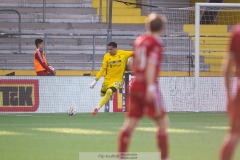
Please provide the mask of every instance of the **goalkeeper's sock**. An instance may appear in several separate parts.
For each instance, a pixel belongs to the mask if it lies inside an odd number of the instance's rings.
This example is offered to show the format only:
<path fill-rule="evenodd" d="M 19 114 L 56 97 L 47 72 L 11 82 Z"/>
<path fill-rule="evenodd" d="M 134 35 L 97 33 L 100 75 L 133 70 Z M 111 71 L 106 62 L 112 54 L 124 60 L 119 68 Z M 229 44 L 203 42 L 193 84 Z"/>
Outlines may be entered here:
<path fill-rule="evenodd" d="M 166 131 L 162 129 L 160 129 L 157 133 L 157 137 L 158 147 L 161 153 L 161 159 L 164 159 L 162 160 L 168 159 L 168 152 L 169 148 L 168 143 L 168 136 Z"/>
<path fill-rule="evenodd" d="M 102 98 L 99 104 L 99 107 L 101 107 L 106 104 L 106 103 L 110 98 L 113 92 L 111 89 L 108 89 L 106 92 L 105 96 Z"/>
<path fill-rule="evenodd" d="M 123 129 L 125 130 L 121 130 L 119 136 L 119 147 L 118 151 L 121 152 L 127 152 L 131 136 L 131 131 L 127 129 Z"/>

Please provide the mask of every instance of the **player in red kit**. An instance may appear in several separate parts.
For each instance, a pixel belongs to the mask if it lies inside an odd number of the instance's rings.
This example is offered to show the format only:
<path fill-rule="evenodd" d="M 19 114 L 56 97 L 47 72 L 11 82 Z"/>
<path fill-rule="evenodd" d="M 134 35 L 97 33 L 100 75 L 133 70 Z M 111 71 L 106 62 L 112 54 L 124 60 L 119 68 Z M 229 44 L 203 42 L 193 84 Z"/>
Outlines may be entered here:
<path fill-rule="evenodd" d="M 229 123 L 230 129 L 227 134 L 222 145 L 222 147 L 220 153 L 220 160 L 232 160 L 233 154 L 235 150 L 240 138 L 240 46 L 239 48 L 240 40 L 240 24 L 237 24 L 232 31 L 231 40 L 229 48 L 229 53 L 228 53 L 226 62 L 224 70 L 225 81 L 227 100 L 228 102 L 227 109 L 229 117 Z M 237 90 L 236 95 L 233 96 L 231 93 L 231 89 L 230 89 L 232 85 L 231 80 L 232 71 L 233 67 L 236 67 L 237 77 Z"/>
<path fill-rule="evenodd" d="M 161 160 L 169 160 L 168 154 L 169 150 L 168 140 L 167 125 L 168 119 L 164 109 L 162 97 L 160 92 L 158 88 L 158 75 L 161 62 L 162 61 L 163 47 L 162 43 L 159 37 L 165 28 L 166 20 L 164 16 L 153 13 L 147 17 L 146 27 L 147 33 L 140 36 L 134 41 L 134 51 L 132 69 L 135 76 L 130 88 L 130 102 L 129 104 L 130 110 L 127 114 L 125 121 L 121 130 L 119 134 L 119 148 L 118 153 L 127 152 L 132 133 L 135 128 L 144 114 L 148 115 L 156 124 L 158 128 L 156 136 L 157 141 L 157 145 L 161 154 Z"/>
<path fill-rule="evenodd" d="M 44 53 L 43 54 L 44 43 L 42 39 L 36 39 L 35 42 L 35 44 L 37 48 L 34 54 L 34 67 L 35 71 L 37 74 L 37 76 L 44 76 L 55 75 L 56 73 L 53 67 L 48 64 L 50 63 L 48 63 Z"/>

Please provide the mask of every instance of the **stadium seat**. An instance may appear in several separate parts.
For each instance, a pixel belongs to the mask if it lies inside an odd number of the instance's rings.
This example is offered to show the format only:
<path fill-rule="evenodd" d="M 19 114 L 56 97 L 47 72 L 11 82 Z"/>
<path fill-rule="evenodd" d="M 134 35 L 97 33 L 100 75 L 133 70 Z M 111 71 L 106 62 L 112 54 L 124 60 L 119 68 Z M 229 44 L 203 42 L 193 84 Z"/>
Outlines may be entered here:
<path fill-rule="evenodd" d="M 201 37 L 200 38 L 200 54 L 204 59 L 204 63 L 209 64 L 210 66 L 210 71 L 212 72 L 216 72 L 216 71 L 220 72 L 222 68 L 221 66 L 222 66 L 223 59 L 226 54 L 228 47 L 230 33 L 227 31 L 229 30 L 228 25 L 201 25 L 200 28 Z M 191 38 L 194 43 L 196 38 L 192 35 L 195 35 L 195 29 L 194 25 L 191 25 L 185 24 L 183 30 L 194 37 Z"/>
<path fill-rule="evenodd" d="M 116 23 L 137 24 L 144 24 L 145 22 L 146 16 L 142 16 L 141 14 L 141 10 L 140 8 L 136 8 L 136 5 L 133 4 L 129 5 L 122 3 L 118 3 L 120 2 L 113 1 L 112 21 L 112 23 Z M 107 13 L 106 9 L 107 3 L 106 1 L 102 1 L 102 8 L 103 6 L 102 13 L 102 22 L 107 22 L 107 18 L 106 17 Z M 100 14 L 100 1 L 98 0 L 93 0 L 92 2 L 92 6 L 95 8 L 97 8 L 97 12 L 99 16 Z M 136 0 L 129 0 L 126 2 L 136 3 Z"/>

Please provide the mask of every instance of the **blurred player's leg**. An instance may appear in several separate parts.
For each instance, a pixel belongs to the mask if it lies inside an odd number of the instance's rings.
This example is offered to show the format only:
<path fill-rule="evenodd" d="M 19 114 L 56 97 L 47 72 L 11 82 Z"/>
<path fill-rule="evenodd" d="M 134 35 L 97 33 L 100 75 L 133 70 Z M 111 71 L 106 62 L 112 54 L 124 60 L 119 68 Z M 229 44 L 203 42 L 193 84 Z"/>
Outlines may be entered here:
<path fill-rule="evenodd" d="M 232 160 L 233 155 L 237 145 L 239 141 L 239 134 L 233 134 L 229 133 L 225 138 L 224 140 L 220 154 L 220 160 Z"/>
<path fill-rule="evenodd" d="M 168 116 L 167 116 L 163 106 L 164 106 L 162 97 L 160 93 L 158 92 L 156 92 L 153 97 L 153 103 L 148 105 L 147 112 L 148 112 L 148 116 L 154 120 L 158 129 L 156 134 L 157 144 L 159 150 L 161 154 L 161 160 L 168 160 L 169 158 L 169 143 L 167 130 L 168 126 Z"/>
<path fill-rule="evenodd" d="M 240 93 L 239 91 L 237 95 L 236 103 L 230 103 L 228 107 L 228 111 L 230 122 L 230 128 L 229 133 L 225 136 L 224 141 L 221 148 L 220 155 L 220 160 L 232 160 L 233 158 L 234 152 L 240 140 L 240 108 L 239 104 L 240 98 L 239 100 L 240 95 L 238 94 Z"/>
<path fill-rule="evenodd" d="M 130 144 L 131 135 L 137 125 L 139 121 L 139 119 L 135 118 L 130 118 L 126 119 L 123 125 L 123 127 L 120 132 L 119 135 L 119 147 L 118 151 L 121 152 L 127 152 L 128 150 L 129 142 Z"/>
<path fill-rule="evenodd" d="M 157 140 L 158 147 L 160 152 L 161 152 L 161 159 L 164 160 L 168 160 L 169 152 L 169 145 L 167 129 L 168 124 L 167 120 L 168 121 L 166 114 L 163 118 L 161 117 L 159 117 L 153 120 L 157 121 L 156 122 L 158 128 L 156 136 Z"/>

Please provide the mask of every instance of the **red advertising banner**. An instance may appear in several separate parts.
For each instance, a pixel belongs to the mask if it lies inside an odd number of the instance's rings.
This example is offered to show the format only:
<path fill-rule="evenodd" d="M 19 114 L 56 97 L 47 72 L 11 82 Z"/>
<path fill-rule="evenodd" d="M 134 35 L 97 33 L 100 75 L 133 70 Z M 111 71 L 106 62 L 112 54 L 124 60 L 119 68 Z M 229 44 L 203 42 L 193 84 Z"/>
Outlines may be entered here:
<path fill-rule="evenodd" d="M 113 99 L 113 112 L 122 112 L 122 93 L 116 92 L 115 94 L 114 92 Z"/>
<path fill-rule="evenodd" d="M 39 85 L 38 80 L 20 80 L 12 79 L 10 80 L 0 80 L 0 112 L 33 112 L 37 110 L 39 106 Z"/>

